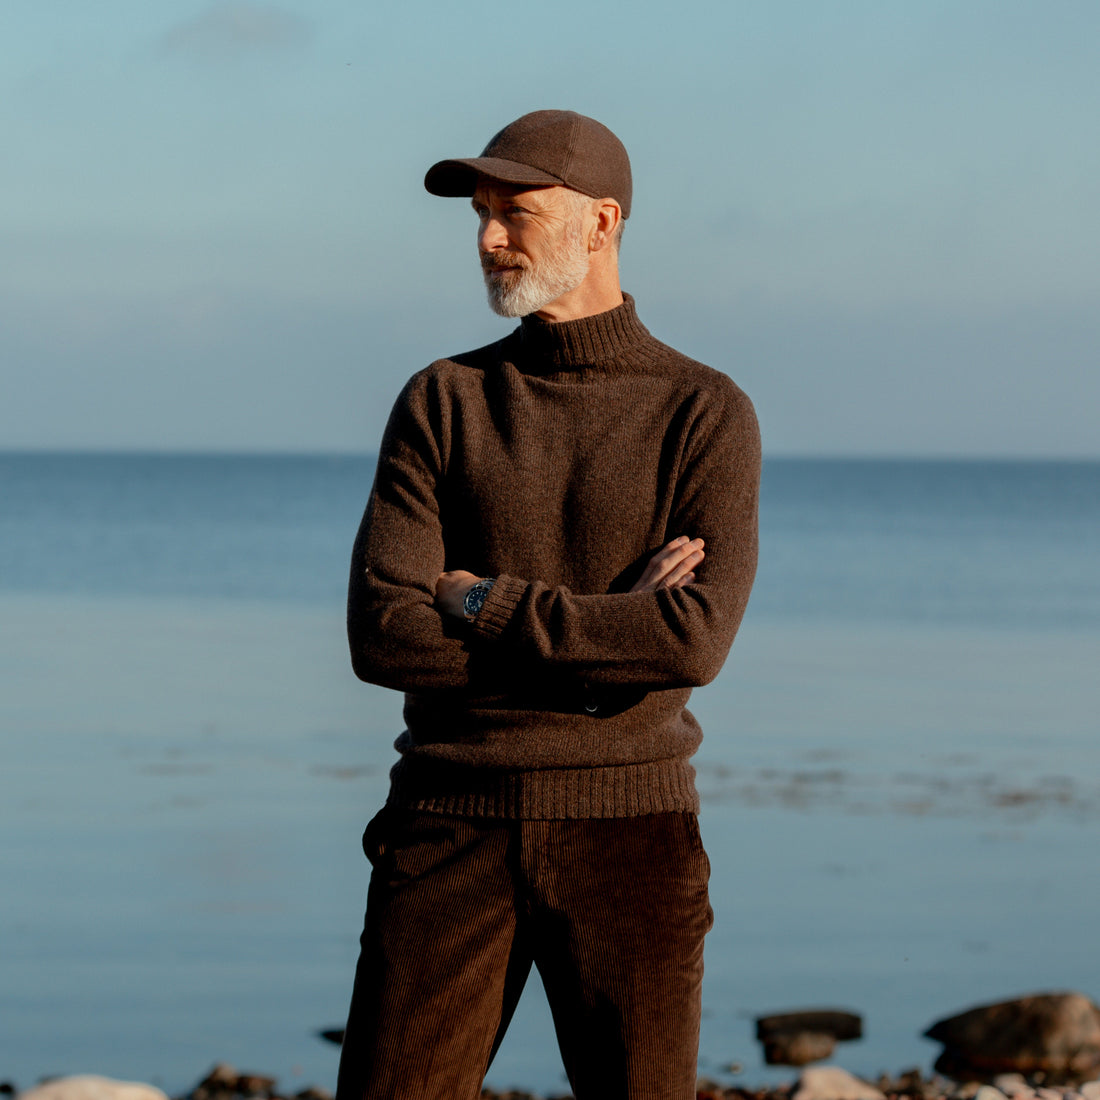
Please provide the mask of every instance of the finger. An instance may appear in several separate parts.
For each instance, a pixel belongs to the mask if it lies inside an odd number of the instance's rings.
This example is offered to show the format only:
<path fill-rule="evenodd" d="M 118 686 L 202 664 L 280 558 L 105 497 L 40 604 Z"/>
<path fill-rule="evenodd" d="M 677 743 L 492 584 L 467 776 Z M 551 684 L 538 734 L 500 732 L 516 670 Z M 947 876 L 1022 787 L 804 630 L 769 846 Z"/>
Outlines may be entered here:
<path fill-rule="evenodd" d="M 655 573 L 658 578 L 668 577 L 674 570 L 683 568 L 685 562 L 690 562 L 702 560 L 696 556 L 703 553 L 703 542 L 699 539 L 694 539 L 673 548 L 660 552 L 653 564 L 655 565 Z"/>
<path fill-rule="evenodd" d="M 651 558 L 633 590 L 644 590 L 658 586 L 689 550 L 679 548 L 663 551 Z"/>
<path fill-rule="evenodd" d="M 685 536 L 669 543 L 655 554 L 650 562 L 650 566 L 655 568 L 660 572 L 666 572 L 697 549 L 702 549 L 704 544 L 702 539 L 689 539 Z"/>
<path fill-rule="evenodd" d="M 664 587 L 676 587 L 687 582 L 684 578 L 689 574 L 694 575 L 694 570 L 703 560 L 705 556 L 704 552 L 700 549 L 694 551 L 675 565 L 665 576 L 662 581 Z"/>
<path fill-rule="evenodd" d="M 652 584 L 660 581 L 695 551 L 704 545 L 701 539 L 689 540 L 686 536 L 682 536 L 672 541 L 653 555 L 643 574 L 643 582 Z"/>
<path fill-rule="evenodd" d="M 653 556 L 636 584 L 632 587 L 631 591 L 650 591 L 666 585 L 675 572 L 678 581 L 687 570 L 692 568 L 702 560 L 704 540 L 698 539 L 689 540 L 685 535 L 670 542 Z"/>
<path fill-rule="evenodd" d="M 690 542 L 685 535 L 671 541 L 654 553 L 647 563 L 645 573 L 651 575 L 661 572 L 663 565 L 670 557 L 674 558 Z"/>

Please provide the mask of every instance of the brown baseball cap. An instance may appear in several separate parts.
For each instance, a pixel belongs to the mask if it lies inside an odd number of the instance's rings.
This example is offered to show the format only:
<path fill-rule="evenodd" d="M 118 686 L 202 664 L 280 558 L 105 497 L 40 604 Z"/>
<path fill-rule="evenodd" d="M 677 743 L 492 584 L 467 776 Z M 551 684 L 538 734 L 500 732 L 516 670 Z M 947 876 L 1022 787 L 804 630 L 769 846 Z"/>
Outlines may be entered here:
<path fill-rule="evenodd" d="M 448 197 L 467 197 L 473 195 L 479 177 L 516 185 L 545 186 L 561 185 L 595 198 L 611 197 L 619 201 L 624 219 L 629 216 L 632 193 L 632 182 L 628 155 L 621 141 L 605 126 L 593 119 L 575 112 L 562 110 L 542 110 L 527 114 L 507 126 L 492 138 L 479 157 L 443 160 L 433 165 L 425 176 L 425 187 L 432 194 Z"/>

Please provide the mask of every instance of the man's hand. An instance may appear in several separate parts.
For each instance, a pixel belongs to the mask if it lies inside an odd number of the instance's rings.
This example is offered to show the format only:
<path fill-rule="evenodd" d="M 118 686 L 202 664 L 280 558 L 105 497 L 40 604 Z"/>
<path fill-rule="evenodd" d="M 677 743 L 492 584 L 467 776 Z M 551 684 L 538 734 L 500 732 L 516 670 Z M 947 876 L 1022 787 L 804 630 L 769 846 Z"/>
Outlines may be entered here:
<path fill-rule="evenodd" d="M 631 587 L 630 592 L 654 591 L 660 588 L 675 588 L 692 582 L 695 578 L 694 568 L 704 559 L 703 540 L 681 536 L 671 541 L 651 558 L 639 580 Z M 455 570 L 442 573 L 436 580 L 435 605 L 440 612 L 464 619 L 464 599 L 469 590 L 481 578 L 465 570 Z"/>
<path fill-rule="evenodd" d="M 671 541 L 651 558 L 639 580 L 631 587 L 630 592 L 646 592 L 664 588 L 675 588 L 692 582 L 695 578 L 694 568 L 704 559 L 703 539 L 690 539 L 686 536 L 681 536 Z"/>
<path fill-rule="evenodd" d="M 440 612 L 460 618 L 465 618 L 463 605 L 466 594 L 480 578 L 475 574 L 462 570 L 453 570 L 441 574 L 437 579 L 435 591 L 435 605 Z"/>

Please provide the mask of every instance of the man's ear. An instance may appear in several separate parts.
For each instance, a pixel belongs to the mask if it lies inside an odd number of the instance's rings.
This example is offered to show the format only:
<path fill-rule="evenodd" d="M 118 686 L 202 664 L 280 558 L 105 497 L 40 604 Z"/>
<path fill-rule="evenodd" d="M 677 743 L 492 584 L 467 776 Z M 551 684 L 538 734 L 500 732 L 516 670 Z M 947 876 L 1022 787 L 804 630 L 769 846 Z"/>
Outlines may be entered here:
<path fill-rule="evenodd" d="M 616 231 L 622 220 L 621 208 L 618 202 L 612 198 L 599 199 L 596 208 L 596 223 L 590 235 L 588 248 L 590 252 L 597 252 L 611 247 Z"/>

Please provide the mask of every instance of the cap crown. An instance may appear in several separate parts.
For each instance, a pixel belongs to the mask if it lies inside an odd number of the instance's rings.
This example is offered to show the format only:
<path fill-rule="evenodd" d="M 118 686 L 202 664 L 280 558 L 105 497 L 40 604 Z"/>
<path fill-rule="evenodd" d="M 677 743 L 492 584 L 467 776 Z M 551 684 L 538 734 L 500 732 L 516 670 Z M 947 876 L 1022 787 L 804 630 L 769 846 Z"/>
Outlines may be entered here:
<path fill-rule="evenodd" d="M 625 148 L 614 133 L 597 121 L 575 112 L 560 110 L 540 110 L 523 116 L 505 127 L 490 140 L 480 157 L 441 161 L 428 170 L 425 180 L 426 189 L 438 195 L 472 196 L 479 176 L 517 185 L 545 186 L 559 184 L 595 198 L 609 197 L 618 200 L 625 218 L 629 216 L 632 194 L 632 181 L 629 160 Z"/>

